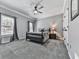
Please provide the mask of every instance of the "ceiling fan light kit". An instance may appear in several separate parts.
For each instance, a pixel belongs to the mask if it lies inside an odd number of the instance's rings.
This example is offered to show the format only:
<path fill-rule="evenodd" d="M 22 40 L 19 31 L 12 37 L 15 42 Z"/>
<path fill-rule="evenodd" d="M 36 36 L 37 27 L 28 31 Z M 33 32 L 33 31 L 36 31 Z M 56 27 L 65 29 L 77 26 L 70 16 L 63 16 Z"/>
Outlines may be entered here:
<path fill-rule="evenodd" d="M 42 5 L 41 6 L 41 2 L 44 0 L 42 0 L 38 1 L 38 2 L 34 4 L 34 8 L 33 12 L 35 16 L 38 12 L 38 14 L 42 13 L 44 13 L 39 10 L 45 7 Z"/>
<path fill-rule="evenodd" d="M 34 11 L 34 15 L 38 13 L 37 11 Z"/>

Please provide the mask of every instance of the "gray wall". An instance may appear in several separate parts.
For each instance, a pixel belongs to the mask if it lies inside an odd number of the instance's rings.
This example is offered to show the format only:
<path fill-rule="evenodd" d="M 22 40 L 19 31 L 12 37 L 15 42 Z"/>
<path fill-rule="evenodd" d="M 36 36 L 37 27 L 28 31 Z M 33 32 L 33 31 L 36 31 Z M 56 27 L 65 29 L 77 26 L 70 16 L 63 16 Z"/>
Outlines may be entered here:
<path fill-rule="evenodd" d="M 74 54 L 77 54 L 79 58 L 79 15 L 78 17 L 74 19 L 74 20 L 69 23 L 69 43 L 71 46 L 72 51 L 73 49 Z"/>
<path fill-rule="evenodd" d="M 17 27 L 18 35 L 20 39 L 23 39 L 27 36 L 25 36 L 27 29 L 27 21 L 30 20 L 32 20 L 28 18 L 20 15 L 11 11 L 8 10 L 4 8 L 0 7 L 0 13 L 3 13 L 11 16 L 15 16 L 17 19 L 16 18 L 17 22 Z"/>
<path fill-rule="evenodd" d="M 37 24 L 37 30 L 38 32 L 40 28 L 45 28 L 46 29 L 50 28 L 50 27 L 53 22 L 53 21 L 57 23 L 58 25 L 57 26 L 57 30 L 62 36 L 62 30 L 63 24 L 62 19 L 63 21 L 63 14 L 58 15 L 54 16 L 53 16 L 41 19 L 38 19 Z"/>
<path fill-rule="evenodd" d="M 65 3 L 67 4 L 65 6 L 66 6 L 66 8 L 64 7 L 65 9 L 64 10 L 68 10 L 68 15 L 66 15 L 66 17 L 68 16 L 69 17 L 69 19 L 68 18 L 69 22 L 68 23 L 70 24 L 68 25 L 68 39 L 66 39 L 67 37 L 65 38 L 66 40 L 63 41 L 66 43 L 66 46 L 68 49 L 67 49 L 70 57 L 70 59 L 79 59 L 79 27 L 78 26 L 79 26 L 79 16 L 77 17 L 73 21 L 71 21 L 71 6 L 70 6 L 71 0 L 67 0 Z M 67 12 L 66 11 L 64 11 L 67 14 Z M 66 35 L 67 33 L 66 33 L 67 31 L 65 32 Z M 70 8 L 68 9 L 68 8 Z M 68 7 L 67 7 L 68 6 Z M 67 18 L 66 18 L 67 19 Z"/>

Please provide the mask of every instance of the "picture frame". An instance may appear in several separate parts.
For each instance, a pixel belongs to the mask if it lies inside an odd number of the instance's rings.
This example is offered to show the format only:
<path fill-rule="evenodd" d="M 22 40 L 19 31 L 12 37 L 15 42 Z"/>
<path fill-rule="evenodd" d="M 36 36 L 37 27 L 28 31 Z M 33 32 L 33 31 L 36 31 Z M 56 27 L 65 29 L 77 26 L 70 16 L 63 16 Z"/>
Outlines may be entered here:
<path fill-rule="evenodd" d="M 73 21 L 79 14 L 79 0 L 71 0 L 71 21 Z"/>

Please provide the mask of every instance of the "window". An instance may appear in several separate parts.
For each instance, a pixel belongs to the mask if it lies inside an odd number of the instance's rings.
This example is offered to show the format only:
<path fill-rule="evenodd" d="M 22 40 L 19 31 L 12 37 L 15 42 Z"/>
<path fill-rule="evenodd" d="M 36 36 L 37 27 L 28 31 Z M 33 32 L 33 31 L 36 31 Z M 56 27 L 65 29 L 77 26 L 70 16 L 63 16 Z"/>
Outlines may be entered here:
<path fill-rule="evenodd" d="M 29 21 L 29 32 L 33 32 L 33 23 Z"/>
<path fill-rule="evenodd" d="M 14 25 L 14 18 L 3 14 L 1 14 L 1 35 L 13 35 Z"/>

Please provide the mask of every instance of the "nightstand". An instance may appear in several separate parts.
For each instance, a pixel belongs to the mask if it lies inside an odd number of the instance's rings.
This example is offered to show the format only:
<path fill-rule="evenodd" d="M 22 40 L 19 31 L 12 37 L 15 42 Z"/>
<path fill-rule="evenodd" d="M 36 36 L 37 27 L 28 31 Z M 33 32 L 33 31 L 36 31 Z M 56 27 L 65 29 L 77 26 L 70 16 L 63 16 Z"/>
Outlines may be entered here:
<path fill-rule="evenodd" d="M 49 39 L 56 39 L 56 34 L 49 34 Z"/>

